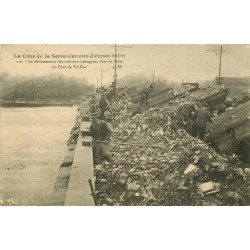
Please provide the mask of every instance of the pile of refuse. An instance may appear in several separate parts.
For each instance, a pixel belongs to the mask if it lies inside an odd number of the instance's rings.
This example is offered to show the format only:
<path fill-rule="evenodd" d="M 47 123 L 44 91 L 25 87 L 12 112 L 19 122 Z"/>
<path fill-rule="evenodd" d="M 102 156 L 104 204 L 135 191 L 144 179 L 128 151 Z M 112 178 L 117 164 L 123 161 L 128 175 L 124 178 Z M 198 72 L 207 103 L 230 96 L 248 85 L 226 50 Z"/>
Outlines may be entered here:
<path fill-rule="evenodd" d="M 198 98 L 197 91 L 183 98 L 176 100 L 171 104 L 167 104 L 161 108 L 151 108 L 141 114 L 138 114 L 131 118 L 131 114 L 127 112 L 126 105 L 126 101 L 120 100 L 114 104 L 116 115 L 114 121 L 114 127 L 112 135 L 112 149 L 113 157 L 112 162 L 106 162 L 101 165 L 97 165 L 94 169 L 96 178 L 95 185 L 97 198 L 100 205 L 250 205 L 249 192 L 250 169 L 244 167 L 235 155 L 228 157 L 220 155 L 206 143 L 190 135 L 185 131 L 183 121 L 183 115 L 180 111 L 186 105 Z"/>

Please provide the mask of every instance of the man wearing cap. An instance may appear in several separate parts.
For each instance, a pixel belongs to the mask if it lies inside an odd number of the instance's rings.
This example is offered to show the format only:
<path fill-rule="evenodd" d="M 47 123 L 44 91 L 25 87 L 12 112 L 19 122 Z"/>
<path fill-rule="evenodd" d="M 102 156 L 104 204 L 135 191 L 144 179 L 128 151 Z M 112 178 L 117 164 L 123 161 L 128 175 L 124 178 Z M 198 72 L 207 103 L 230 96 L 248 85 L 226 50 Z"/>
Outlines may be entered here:
<path fill-rule="evenodd" d="M 111 146 L 111 131 L 109 127 L 105 121 L 100 120 L 100 116 L 96 113 L 94 113 L 91 118 L 92 119 L 92 123 L 90 127 L 91 133 L 93 140 L 93 146 L 94 163 L 95 165 L 99 164 L 101 160 L 105 160 L 110 161 L 111 159 L 111 154 L 110 150 Z"/>
<path fill-rule="evenodd" d="M 194 115 L 194 127 L 193 125 L 194 131 L 194 136 L 198 136 L 201 140 L 204 138 L 206 131 L 206 126 L 207 122 L 211 122 L 212 124 L 211 116 L 212 115 L 208 112 L 206 107 L 200 107 L 202 108 L 198 108 Z"/>

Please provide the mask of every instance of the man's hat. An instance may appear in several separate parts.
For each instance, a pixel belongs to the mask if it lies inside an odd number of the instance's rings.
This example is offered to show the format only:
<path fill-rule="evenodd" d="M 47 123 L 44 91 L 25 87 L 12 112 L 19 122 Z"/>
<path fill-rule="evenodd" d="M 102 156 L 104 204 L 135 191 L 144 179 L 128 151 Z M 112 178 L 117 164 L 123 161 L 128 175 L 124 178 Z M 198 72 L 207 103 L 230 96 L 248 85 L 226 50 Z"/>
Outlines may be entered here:
<path fill-rule="evenodd" d="M 98 118 L 100 117 L 100 115 L 96 113 L 93 113 L 91 117 L 91 119 Z"/>

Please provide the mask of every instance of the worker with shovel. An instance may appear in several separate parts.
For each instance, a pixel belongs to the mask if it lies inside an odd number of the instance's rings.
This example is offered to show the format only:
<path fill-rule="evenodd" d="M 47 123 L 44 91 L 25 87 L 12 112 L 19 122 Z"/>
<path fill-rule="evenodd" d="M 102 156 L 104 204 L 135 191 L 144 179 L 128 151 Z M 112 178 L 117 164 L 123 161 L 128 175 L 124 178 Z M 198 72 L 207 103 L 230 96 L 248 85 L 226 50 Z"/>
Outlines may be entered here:
<path fill-rule="evenodd" d="M 105 121 L 101 120 L 100 119 L 100 115 L 96 113 L 93 113 L 91 119 L 92 119 L 92 123 L 90 127 L 91 133 L 93 140 L 93 149 L 94 163 L 95 165 L 100 164 L 101 161 L 104 160 L 110 161 L 111 159 L 111 150 L 110 152 L 111 146 L 111 131 L 109 127 Z"/>

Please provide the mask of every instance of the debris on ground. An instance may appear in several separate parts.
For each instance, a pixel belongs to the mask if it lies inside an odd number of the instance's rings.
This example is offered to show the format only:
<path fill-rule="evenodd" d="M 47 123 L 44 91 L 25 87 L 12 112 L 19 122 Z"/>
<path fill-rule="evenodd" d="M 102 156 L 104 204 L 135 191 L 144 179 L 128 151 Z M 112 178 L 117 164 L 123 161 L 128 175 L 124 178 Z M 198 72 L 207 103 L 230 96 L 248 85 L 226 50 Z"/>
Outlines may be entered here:
<path fill-rule="evenodd" d="M 141 114 L 136 114 L 133 118 L 127 110 L 125 100 L 116 100 L 114 107 L 114 127 L 112 135 L 112 148 L 113 157 L 112 162 L 104 162 L 101 167 L 95 167 L 95 174 L 96 178 L 95 185 L 97 199 L 99 204 L 118 205 L 249 205 L 249 177 L 248 170 L 244 170 L 243 164 L 235 157 L 230 158 L 219 154 L 205 142 L 188 134 L 183 123 L 183 114 L 181 110 L 201 96 L 208 96 L 219 91 L 215 89 L 205 89 L 198 92 L 189 93 L 185 96 L 161 107 L 150 108 Z"/>

